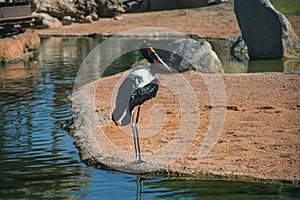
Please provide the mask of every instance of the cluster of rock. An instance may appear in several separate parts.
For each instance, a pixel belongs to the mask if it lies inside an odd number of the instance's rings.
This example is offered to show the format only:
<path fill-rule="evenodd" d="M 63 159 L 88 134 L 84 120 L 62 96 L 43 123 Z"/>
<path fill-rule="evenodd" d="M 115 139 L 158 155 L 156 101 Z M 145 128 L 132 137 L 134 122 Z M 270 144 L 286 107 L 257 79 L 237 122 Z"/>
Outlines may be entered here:
<path fill-rule="evenodd" d="M 73 23 L 73 22 L 90 23 L 99 19 L 99 17 L 115 17 L 125 12 L 139 12 L 156 10 L 175 9 L 189 7 L 196 7 L 203 6 L 211 4 L 221 3 L 228 0 L 203 0 L 195 2 L 182 0 L 175 3 L 177 4 L 169 3 L 174 1 L 167 0 L 163 1 L 149 0 L 127 0 L 123 1 L 119 0 L 32 0 L 31 5 L 34 15 L 40 15 L 43 19 L 43 24 L 45 28 L 55 28 L 60 27 L 63 25 L 69 25 Z"/>
<path fill-rule="evenodd" d="M 114 17 L 119 15 L 125 12 L 121 1 L 117 0 L 34 0 L 31 4 L 32 9 L 35 15 L 40 15 L 43 19 L 43 25 L 47 28 L 57 28 L 63 25 L 68 25 L 74 22 L 89 23 L 98 20 L 99 17 Z"/>
<path fill-rule="evenodd" d="M 18 62 L 27 56 L 30 56 L 36 48 L 37 49 L 40 45 L 40 38 L 36 32 L 32 30 L 29 30 L 25 32 L 25 33 L 6 38 L 0 39 L 0 63 Z"/>

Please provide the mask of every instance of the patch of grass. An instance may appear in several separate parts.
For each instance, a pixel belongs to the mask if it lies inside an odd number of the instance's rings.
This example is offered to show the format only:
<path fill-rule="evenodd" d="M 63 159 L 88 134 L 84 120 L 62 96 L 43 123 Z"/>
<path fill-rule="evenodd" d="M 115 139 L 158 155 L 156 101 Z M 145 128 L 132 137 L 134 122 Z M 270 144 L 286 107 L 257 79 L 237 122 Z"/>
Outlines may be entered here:
<path fill-rule="evenodd" d="M 300 16 L 300 0 L 270 0 L 270 1 L 275 8 L 279 11 L 284 14 L 295 15 L 296 15 Z"/>

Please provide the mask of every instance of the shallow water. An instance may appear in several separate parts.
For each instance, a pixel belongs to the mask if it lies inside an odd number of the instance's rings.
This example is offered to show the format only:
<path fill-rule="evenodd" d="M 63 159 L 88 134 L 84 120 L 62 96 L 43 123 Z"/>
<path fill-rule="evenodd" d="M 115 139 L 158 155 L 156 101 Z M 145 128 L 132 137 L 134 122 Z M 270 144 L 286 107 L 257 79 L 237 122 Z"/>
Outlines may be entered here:
<path fill-rule="evenodd" d="M 296 186 L 262 184 L 222 181 L 203 181 L 161 178 L 138 181 L 135 176 L 127 174 L 115 174 L 86 166 L 80 160 L 79 153 L 73 144 L 75 140 L 59 127 L 64 121 L 71 118 L 71 105 L 66 98 L 72 94 L 74 81 L 79 67 L 86 56 L 101 40 L 97 38 L 43 38 L 41 46 L 34 59 L 29 62 L 0 66 L 0 190 L 0 199 L 45 199 L 49 198 L 62 199 L 166 199 L 223 199 L 227 198 L 234 199 L 300 199 L 300 188 Z M 117 61 L 121 66 L 128 66 L 140 56 L 133 52 L 131 56 Z M 114 69 L 114 72 L 106 71 L 107 75 L 123 69 Z"/>

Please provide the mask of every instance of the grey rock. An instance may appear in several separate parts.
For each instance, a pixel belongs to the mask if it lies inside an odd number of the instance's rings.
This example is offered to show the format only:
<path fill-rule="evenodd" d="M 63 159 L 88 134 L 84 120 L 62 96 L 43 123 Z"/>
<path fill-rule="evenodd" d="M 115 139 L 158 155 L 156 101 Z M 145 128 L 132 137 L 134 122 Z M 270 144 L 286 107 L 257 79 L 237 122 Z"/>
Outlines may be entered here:
<path fill-rule="evenodd" d="M 177 71 L 182 72 L 191 70 L 195 70 L 204 73 L 224 73 L 221 62 L 218 57 L 216 53 L 212 49 L 211 44 L 205 41 L 203 42 L 198 42 L 192 39 L 181 39 L 171 43 L 166 47 L 167 51 L 162 52 L 162 55 L 165 59 L 166 63 L 176 69 Z"/>
<path fill-rule="evenodd" d="M 294 57 L 300 55 L 300 42 L 297 36 L 293 30 L 291 25 L 284 15 L 277 11 L 268 0 L 235 0 L 235 5 L 234 10 L 244 39 L 246 43 L 248 48 L 248 52 L 250 59 L 254 60 L 261 59 L 275 59 L 285 57 Z"/>
<path fill-rule="evenodd" d="M 42 26 L 45 28 L 58 28 L 62 27 L 62 23 L 56 18 L 49 15 L 45 13 L 33 13 L 33 15 L 38 16 L 40 16 L 42 19 Z"/>
<path fill-rule="evenodd" d="M 74 19 L 73 19 L 69 16 L 65 16 L 61 21 L 62 25 L 71 25 L 73 23 Z"/>

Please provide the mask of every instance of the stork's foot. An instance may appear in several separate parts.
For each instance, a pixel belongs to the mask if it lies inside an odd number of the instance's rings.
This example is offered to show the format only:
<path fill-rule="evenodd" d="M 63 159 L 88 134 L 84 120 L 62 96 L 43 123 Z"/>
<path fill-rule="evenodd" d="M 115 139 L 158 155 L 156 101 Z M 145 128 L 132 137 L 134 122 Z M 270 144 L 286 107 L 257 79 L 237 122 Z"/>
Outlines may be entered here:
<path fill-rule="evenodd" d="M 134 164 L 138 164 L 145 163 L 147 162 L 141 159 L 136 159 L 138 160 L 134 161 Z"/>

